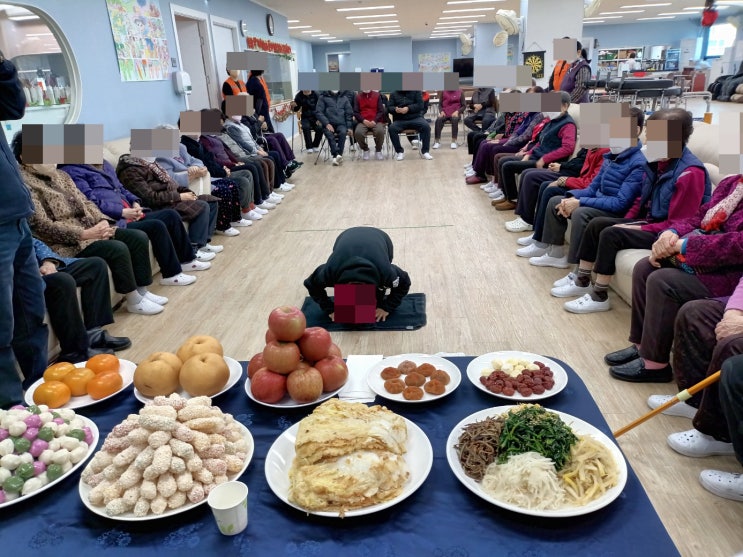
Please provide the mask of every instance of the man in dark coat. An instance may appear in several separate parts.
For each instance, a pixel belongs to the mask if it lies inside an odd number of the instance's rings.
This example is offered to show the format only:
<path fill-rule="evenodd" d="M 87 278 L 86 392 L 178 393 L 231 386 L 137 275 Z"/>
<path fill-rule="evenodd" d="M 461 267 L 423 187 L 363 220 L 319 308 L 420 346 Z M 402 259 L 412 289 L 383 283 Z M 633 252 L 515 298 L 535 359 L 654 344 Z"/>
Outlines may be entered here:
<path fill-rule="evenodd" d="M 326 263 L 320 266 L 304 281 L 304 285 L 308 290 L 310 295 L 333 320 L 334 314 L 334 305 L 324 289 L 340 284 L 370 284 L 377 286 L 376 295 L 377 302 L 376 321 L 384 321 L 388 315 L 398 307 L 410 288 L 410 279 L 407 273 L 392 263 L 393 255 L 393 245 L 389 236 L 381 230 L 371 227 L 355 227 L 346 230 L 339 235 L 335 242 L 332 253 Z"/>

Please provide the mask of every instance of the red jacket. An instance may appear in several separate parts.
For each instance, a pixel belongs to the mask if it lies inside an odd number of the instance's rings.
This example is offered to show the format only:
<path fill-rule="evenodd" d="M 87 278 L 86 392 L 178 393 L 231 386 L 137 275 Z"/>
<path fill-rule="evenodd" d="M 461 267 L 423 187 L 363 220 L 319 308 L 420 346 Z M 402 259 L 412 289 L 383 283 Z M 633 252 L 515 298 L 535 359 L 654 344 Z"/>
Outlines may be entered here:
<path fill-rule="evenodd" d="M 569 177 L 566 181 L 565 186 L 569 189 L 574 190 L 586 188 L 592 181 L 599 171 L 603 162 L 603 155 L 610 150 L 607 148 L 593 148 L 588 151 L 581 171 L 578 177 Z"/>
<path fill-rule="evenodd" d="M 355 96 L 353 109 L 355 117 L 358 123 L 367 120 L 383 124 L 385 115 L 380 93 L 376 91 L 371 91 L 368 93 L 360 92 Z"/>
<path fill-rule="evenodd" d="M 463 92 L 460 90 L 444 90 L 440 96 L 440 111 L 444 113 L 447 117 L 451 117 L 453 113 L 458 111 L 461 114 L 465 105 Z"/>

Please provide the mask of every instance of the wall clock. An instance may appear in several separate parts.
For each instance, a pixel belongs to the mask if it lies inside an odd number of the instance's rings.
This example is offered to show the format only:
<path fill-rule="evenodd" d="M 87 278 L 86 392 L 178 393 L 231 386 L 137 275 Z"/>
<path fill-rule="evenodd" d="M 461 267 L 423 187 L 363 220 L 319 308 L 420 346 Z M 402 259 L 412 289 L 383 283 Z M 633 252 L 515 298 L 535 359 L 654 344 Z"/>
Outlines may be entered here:
<path fill-rule="evenodd" d="M 267 31 L 270 36 L 273 36 L 275 31 L 275 27 L 273 17 L 270 13 L 266 15 L 266 23 Z"/>
<path fill-rule="evenodd" d="M 243 36 L 247 36 L 248 32 L 248 24 L 245 20 L 241 20 L 240 23 L 240 29 L 241 33 Z"/>

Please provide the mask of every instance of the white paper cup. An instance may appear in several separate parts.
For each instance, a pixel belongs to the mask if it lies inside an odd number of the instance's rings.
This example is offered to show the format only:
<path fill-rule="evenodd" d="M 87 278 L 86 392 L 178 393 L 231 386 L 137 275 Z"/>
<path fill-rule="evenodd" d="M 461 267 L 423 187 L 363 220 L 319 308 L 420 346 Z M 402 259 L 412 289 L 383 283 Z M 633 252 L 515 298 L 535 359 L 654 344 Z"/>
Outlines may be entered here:
<path fill-rule="evenodd" d="M 247 506 L 248 488 L 244 483 L 237 481 L 230 481 L 214 487 L 210 492 L 207 499 L 208 504 L 211 508 L 220 532 L 225 535 L 236 535 L 246 529 L 248 522 L 248 511 Z"/>

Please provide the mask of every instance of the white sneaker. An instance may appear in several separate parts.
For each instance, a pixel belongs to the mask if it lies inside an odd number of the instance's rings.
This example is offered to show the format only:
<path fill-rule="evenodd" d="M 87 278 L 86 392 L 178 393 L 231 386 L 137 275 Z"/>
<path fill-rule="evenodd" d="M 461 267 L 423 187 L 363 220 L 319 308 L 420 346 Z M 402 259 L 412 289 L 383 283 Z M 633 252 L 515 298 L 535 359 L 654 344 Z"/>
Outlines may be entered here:
<path fill-rule="evenodd" d="M 668 445 L 674 450 L 686 456 L 693 457 L 703 457 L 719 455 L 724 456 L 734 456 L 733 444 L 720 441 L 695 429 L 692 429 L 687 431 L 670 434 L 667 439 Z"/>
<path fill-rule="evenodd" d="M 456 142 L 452 142 L 450 146 L 452 150 L 453 149 L 457 149 L 458 148 L 458 144 Z"/>
<path fill-rule="evenodd" d="M 282 198 L 277 197 L 272 193 L 271 193 L 268 198 L 269 202 L 275 205 L 277 205 L 281 203 L 282 202 Z"/>
<path fill-rule="evenodd" d="M 511 221 L 505 223 L 505 228 L 510 232 L 515 232 L 519 233 L 521 232 L 533 230 L 533 226 L 525 221 L 520 217 L 519 217 Z"/>
<path fill-rule="evenodd" d="M 494 181 L 491 180 L 484 184 L 481 184 L 479 187 L 487 193 L 489 193 L 498 187 L 492 182 Z"/>
<path fill-rule="evenodd" d="M 127 304 L 126 308 L 128 312 L 144 315 L 154 315 L 160 313 L 164 310 L 164 307 L 152 301 L 145 296 L 143 296 L 140 302 L 136 304 Z"/>
<path fill-rule="evenodd" d="M 494 201 L 500 201 L 505 199 L 505 195 L 503 191 L 499 189 L 496 189 L 496 190 L 492 192 L 488 195 L 491 200 Z"/>
<path fill-rule="evenodd" d="M 404 153 L 397 153 L 395 157 L 396 162 L 397 161 L 401 161 L 404 160 Z"/>
<path fill-rule="evenodd" d="M 428 153 L 423 153 L 422 156 L 425 160 L 433 160 L 433 156 L 430 153 L 426 152 Z"/>
<path fill-rule="evenodd" d="M 335 161 L 336 161 L 338 165 L 342 164 L 343 160 L 343 156 L 339 154 L 335 157 Z M 352 151 L 356 149 L 351 149 Z"/>
<path fill-rule="evenodd" d="M 693 419 L 696 414 L 697 409 L 683 402 L 679 402 L 661 412 L 663 415 L 688 418 Z M 661 406 L 671 400 L 676 400 L 677 397 L 670 395 L 651 395 L 647 400 L 647 404 L 651 409 L 655 409 Z"/>
<path fill-rule="evenodd" d="M 438 149 L 440 148 L 440 144 L 439 142 L 435 142 L 432 147 L 434 149 Z"/>
<path fill-rule="evenodd" d="M 293 189 L 295 188 L 295 184 L 287 183 L 289 182 L 284 182 L 283 186 L 284 185 L 285 185 L 291 189 Z"/>
<path fill-rule="evenodd" d="M 197 280 L 198 277 L 182 273 L 180 273 L 174 276 L 166 278 L 162 278 L 158 281 L 161 285 L 170 286 L 182 286 L 189 285 L 193 283 Z M 207 262 L 203 265 L 209 265 Z"/>
<path fill-rule="evenodd" d="M 207 243 L 202 249 L 212 253 L 220 253 L 224 251 L 224 246 L 220 245 L 214 245 L 210 243 Z"/>
<path fill-rule="evenodd" d="M 413 151 L 418 149 L 420 145 L 420 141 L 416 139 L 413 139 L 411 143 Z"/>
<path fill-rule="evenodd" d="M 382 152 L 376 152 L 376 159 L 379 160 L 384 160 L 384 154 L 383 156 Z"/>
<path fill-rule="evenodd" d="M 252 222 L 248 219 L 242 218 L 238 221 L 230 223 L 232 227 L 248 227 L 252 225 Z"/>
<path fill-rule="evenodd" d="M 743 501 L 743 475 L 739 473 L 735 473 L 713 470 L 703 470 L 700 474 L 699 480 L 702 486 L 709 491 L 714 494 L 727 499 L 738 501 Z"/>
<path fill-rule="evenodd" d="M 549 255 L 545 252 L 543 255 L 530 258 L 529 263 L 534 266 L 551 267 L 562 268 L 566 268 L 571 267 L 567 260 L 567 255 L 560 258 L 554 257 Z"/>
<path fill-rule="evenodd" d="M 565 302 L 563 306 L 565 310 L 571 313 L 582 314 L 606 311 L 612 309 L 608 298 L 604 301 L 596 301 L 592 299 L 590 294 L 585 294 L 573 301 Z"/>
<path fill-rule="evenodd" d="M 285 195 L 280 193 L 275 189 L 271 192 L 271 194 L 269 195 L 274 196 L 280 199 L 284 199 Z"/>
<path fill-rule="evenodd" d="M 260 215 L 263 215 L 268 214 L 268 210 L 264 209 L 263 210 L 260 206 L 256 206 L 256 208 L 249 212 L 250 215 L 250 212 Z M 253 220 L 261 220 L 259 219 L 250 219 Z"/>
<path fill-rule="evenodd" d="M 235 228 L 232 226 L 229 226 L 231 227 L 225 230 L 215 230 L 215 234 L 219 235 L 230 236 L 236 236 L 240 234 L 240 231 Z M 233 225 L 236 223 L 231 223 L 231 225 Z"/>
<path fill-rule="evenodd" d="M 570 283 L 555 287 L 552 288 L 550 292 L 553 297 L 562 298 L 566 298 L 579 296 L 580 297 L 590 293 L 591 289 L 591 285 L 584 287 L 578 286 L 573 280 Z"/>
<path fill-rule="evenodd" d="M 315 151 L 315 149 L 313 148 L 308 148 L 307 150 L 306 148 L 306 153 L 314 153 Z"/>
<path fill-rule="evenodd" d="M 144 298 L 151 302 L 156 304 L 162 306 L 166 305 L 169 301 L 167 297 L 157 295 L 149 291 L 145 291 Z"/>
<path fill-rule="evenodd" d="M 533 234 L 530 234 L 530 235 L 523 237 L 517 239 L 517 243 L 518 245 L 525 246 L 532 245 L 534 242 Z"/>
<path fill-rule="evenodd" d="M 472 163 L 467 163 L 469 164 L 465 164 L 464 167 L 465 170 L 470 169 L 471 169 L 473 165 Z"/>
<path fill-rule="evenodd" d="M 271 210 L 276 208 L 276 205 L 267 200 L 264 200 L 258 207 L 265 210 Z"/>
<path fill-rule="evenodd" d="M 547 253 L 547 248 L 542 248 L 538 247 L 533 243 L 530 244 L 516 250 L 516 254 L 520 257 L 530 258 L 534 258 L 539 257 Z"/>
<path fill-rule="evenodd" d="M 203 262 L 196 259 L 190 262 L 184 263 L 181 266 L 183 272 L 187 272 L 200 271 L 208 270 L 211 266 L 211 262 Z"/>
<path fill-rule="evenodd" d="M 338 162 L 338 158 L 337 156 L 332 158 L 332 163 L 331 161 L 332 166 L 339 166 L 340 164 L 339 160 Z"/>
<path fill-rule="evenodd" d="M 282 192 L 288 192 L 293 190 L 295 186 L 290 184 L 291 185 L 288 185 L 285 183 L 278 187 L 278 189 Z"/>
<path fill-rule="evenodd" d="M 574 282 L 577 277 L 576 273 L 570 272 L 569 274 L 553 283 L 553 287 L 561 287 L 570 284 L 574 283 Z M 533 235 L 529 237 L 533 241 Z"/>
<path fill-rule="evenodd" d="M 476 175 L 476 171 L 474 169 L 470 169 L 466 171 L 465 172 L 465 177 L 470 177 Z"/>
<path fill-rule="evenodd" d="M 245 218 L 250 219 L 248 220 L 253 221 L 262 220 L 263 216 L 255 210 L 252 210 L 245 214 L 244 213 Z"/>
<path fill-rule="evenodd" d="M 208 250 L 204 247 L 198 249 L 196 253 L 196 260 L 203 262 L 212 261 L 216 256 L 216 252 L 212 252 Z"/>
<path fill-rule="evenodd" d="M 362 155 L 362 159 L 366 161 L 370 160 L 370 153 L 367 149 L 366 151 L 364 151 Z"/>

